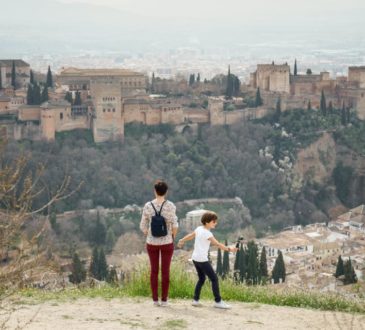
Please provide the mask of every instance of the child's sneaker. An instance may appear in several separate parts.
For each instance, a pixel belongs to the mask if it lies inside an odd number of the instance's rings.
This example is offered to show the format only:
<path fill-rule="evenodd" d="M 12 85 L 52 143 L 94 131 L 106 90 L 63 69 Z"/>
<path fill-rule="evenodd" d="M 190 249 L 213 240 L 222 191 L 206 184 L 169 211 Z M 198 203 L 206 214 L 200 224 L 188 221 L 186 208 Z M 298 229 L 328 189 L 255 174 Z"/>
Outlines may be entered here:
<path fill-rule="evenodd" d="M 214 305 L 215 308 L 226 309 L 230 309 L 231 307 L 231 306 L 227 304 L 222 300 L 220 302 L 216 302 Z"/>
<path fill-rule="evenodd" d="M 193 300 L 192 305 L 192 306 L 197 307 L 202 307 L 202 305 L 199 301 L 195 300 Z"/>
<path fill-rule="evenodd" d="M 159 307 L 160 306 L 160 302 L 158 301 L 153 301 L 153 305 L 156 307 Z"/>
<path fill-rule="evenodd" d="M 163 307 L 168 307 L 169 305 L 170 304 L 166 301 L 161 301 L 161 302 L 160 306 Z"/>

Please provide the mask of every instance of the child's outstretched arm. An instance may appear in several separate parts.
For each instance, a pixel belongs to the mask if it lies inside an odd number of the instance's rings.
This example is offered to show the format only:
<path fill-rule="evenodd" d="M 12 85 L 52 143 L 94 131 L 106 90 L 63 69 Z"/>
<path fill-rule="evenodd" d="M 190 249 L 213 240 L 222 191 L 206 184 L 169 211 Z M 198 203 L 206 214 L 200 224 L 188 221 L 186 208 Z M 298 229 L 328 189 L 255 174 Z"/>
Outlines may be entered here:
<path fill-rule="evenodd" d="M 239 248 L 226 246 L 218 241 L 213 237 L 209 238 L 209 239 L 213 245 L 219 246 L 217 247 L 225 251 L 232 252 L 237 252 Z"/>
<path fill-rule="evenodd" d="M 185 236 L 181 239 L 180 239 L 178 243 L 178 247 L 180 248 L 184 245 L 185 241 L 187 241 L 191 240 L 195 238 L 195 232 L 193 232 Z"/>

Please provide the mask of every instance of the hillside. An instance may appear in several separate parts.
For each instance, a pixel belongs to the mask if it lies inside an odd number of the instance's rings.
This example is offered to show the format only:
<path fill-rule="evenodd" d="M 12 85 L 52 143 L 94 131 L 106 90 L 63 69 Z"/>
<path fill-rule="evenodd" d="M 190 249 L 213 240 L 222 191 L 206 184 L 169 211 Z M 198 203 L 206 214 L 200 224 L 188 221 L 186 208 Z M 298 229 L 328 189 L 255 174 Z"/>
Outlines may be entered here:
<path fill-rule="evenodd" d="M 5 329 L 25 328 L 30 329 L 85 329 L 89 330 L 110 329 L 222 329 L 230 330 L 247 329 L 295 329 L 299 330 L 316 329 L 326 330 L 347 329 L 365 329 L 365 315 L 314 310 L 247 303 L 231 302 L 232 310 L 218 310 L 212 307 L 212 301 L 203 301 L 204 306 L 200 308 L 195 308 L 190 305 L 190 300 L 172 300 L 169 307 L 154 307 L 149 299 L 143 298 L 129 298 L 106 300 L 95 298 L 93 299 L 82 299 L 74 301 L 51 301 L 43 303 L 38 303 L 29 299 L 8 303 L 0 313 L 0 328 Z M 14 309 L 9 318 L 7 311 Z"/>

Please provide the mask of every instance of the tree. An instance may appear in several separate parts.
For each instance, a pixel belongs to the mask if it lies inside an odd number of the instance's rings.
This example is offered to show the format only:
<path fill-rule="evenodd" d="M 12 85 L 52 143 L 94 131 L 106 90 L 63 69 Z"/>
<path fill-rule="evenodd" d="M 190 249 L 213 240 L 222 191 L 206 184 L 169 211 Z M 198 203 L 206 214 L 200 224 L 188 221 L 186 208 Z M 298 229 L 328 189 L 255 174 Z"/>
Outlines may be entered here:
<path fill-rule="evenodd" d="M 71 105 L 73 104 L 73 100 L 72 93 L 68 91 L 67 91 L 65 95 L 65 100 L 67 100 Z"/>
<path fill-rule="evenodd" d="M 294 69 L 294 76 L 297 76 L 297 61 L 295 58 Z"/>
<path fill-rule="evenodd" d="M 307 75 L 311 75 L 312 73 L 312 71 L 309 67 L 306 72 Z"/>
<path fill-rule="evenodd" d="M 107 252 L 111 252 L 115 244 L 116 240 L 115 233 L 114 235 L 114 231 L 110 226 L 106 234 L 106 244 Z"/>
<path fill-rule="evenodd" d="M 48 89 L 47 85 L 46 84 L 43 88 L 41 96 L 41 103 L 45 102 L 49 100 Z"/>
<path fill-rule="evenodd" d="M 195 74 L 190 74 L 189 81 L 189 86 L 190 86 L 194 85 L 195 81 Z"/>
<path fill-rule="evenodd" d="M 86 271 L 77 253 L 75 252 L 73 256 L 72 271 L 73 272 L 69 275 L 69 279 L 71 283 L 78 284 L 86 280 Z"/>
<path fill-rule="evenodd" d="M 92 229 L 91 231 L 90 238 L 93 243 L 97 245 L 101 245 L 105 244 L 106 238 L 106 230 L 105 226 L 101 221 L 99 211 L 97 214 L 97 219 L 95 225 Z"/>
<path fill-rule="evenodd" d="M 282 282 L 285 282 L 286 271 L 283 256 L 281 251 L 279 250 L 277 259 L 276 259 L 272 273 L 272 277 L 274 280 L 274 282 L 275 284 L 280 282 L 280 279 L 282 279 Z"/>
<path fill-rule="evenodd" d="M 33 90 L 33 86 L 32 84 L 28 84 L 27 95 L 27 104 L 29 105 L 33 105 L 34 103 L 33 94 L 34 94 Z"/>
<path fill-rule="evenodd" d="M 33 70 L 30 70 L 30 84 L 34 84 L 35 83 Z"/>
<path fill-rule="evenodd" d="M 323 89 L 321 93 L 320 108 L 322 115 L 326 116 L 327 112 L 326 101 Z"/>
<path fill-rule="evenodd" d="M 348 125 L 350 122 L 351 114 L 350 110 L 351 108 L 349 105 L 346 110 L 346 121 Z"/>
<path fill-rule="evenodd" d="M 99 279 L 99 253 L 97 248 L 96 246 L 93 250 L 90 266 L 89 271 L 92 277 Z"/>
<path fill-rule="evenodd" d="M 247 255 L 246 251 L 243 247 L 243 244 L 241 244 L 239 254 L 240 258 L 239 262 L 240 272 L 240 281 L 242 284 L 245 280 L 247 275 Z"/>
<path fill-rule="evenodd" d="M 99 253 L 98 266 L 98 270 L 99 280 L 106 280 L 108 276 L 108 266 L 106 260 L 105 254 L 103 248 L 100 248 Z"/>
<path fill-rule="evenodd" d="M 48 67 L 47 78 L 46 83 L 47 87 L 52 88 L 53 88 L 53 82 L 52 73 L 49 65 Z"/>
<path fill-rule="evenodd" d="M 343 259 L 342 261 L 341 254 L 338 259 L 338 261 L 336 267 L 335 277 L 337 278 L 342 275 L 344 275 L 344 268 Z"/>
<path fill-rule="evenodd" d="M 248 258 L 247 267 L 247 275 L 246 279 L 248 284 L 252 284 L 254 285 L 258 284 L 259 270 L 258 253 L 258 249 L 256 243 L 253 241 L 249 241 L 247 247 Z"/>
<path fill-rule="evenodd" d="M 259 106 L 263 105 L 263 103 L 260 92 L 260 88 L 258 86 L 256 93 L 255 107 L 259 107 Z"/>
<path fill-rule="evenodd" d="M 33 87 L 33 104 L 36 105 L 40 105 L 41 103 L 41 93 L 39 84 L 36 83 Z"/>
<path fill-rule="evenodd" d="M 268 277 L 267 260 L 266 255 L 266 251 L 265 247 L 263 247 L 261 252 L 260 259 L 259 270 L 260 274 L 260 278 L 266 278 Z"/>
<path fill-rule="evenodd" d="M 200 73 L 197 74 L 196 82 L 199 83 L 200 83 L 201 78 L 200 77 Z"/>
<path fill-rule="evenodd" d="M 312 109 L 311 105 L 311 101 L 310 100 L 308 101 L 307 110 L 311 110 Z"/>
<path fill-rule="evenodd" d="M 49 216 L 49 222 L 50 220 L 51 228 L 56 232 L 54 233 L 59 234 L 60 232 L 60 227 L 58 222 L 57 224 L 57 216 L 55 212 L 53 211 L 52 211 Z"/>
<path fill-rule="evenodd" d="M 115 267 L 112 267 L 108 274 L 107 279 L 106 279 L 108 283 L 113 284 L 114 284 L 114 285 L 118 283 L 118 278 L 117 273 Z"/>
<path fill-rule="evenodd" d="M 332 101 L 330 101 L 328 107 L 328 112 L 329 114 L 333 114 L 333 106 Z"/>
<path fill-rule="evenodd" d="M 239 282 L 240 280 L 240 260 L 241 262 L 240 255 L 240 254 L 241 251 L 239 249 L 236 253 L 235 257 L 234 268 L 234 278 L 236 282 Z"/>
<path fill-rule="evenodd" d="M 220 248 L 219 250 L 218 248 L 217 257 L 216 273 L 218 276 L 222 276 L 223 274 L 222 256 L 222 254 Z"/>
<path fill-rule="evenodd" d="M 344 284 L 352 284 L 357 282 L 357 277 L 351 262 L 351 260 L 350 258 L 345 262 L 344 267 L 344 274 L 345 278 L 344 280 Z"/>
<path fill-rule="evenodd" d="M 347 119 L 345 106 L 345 102 L 343 100 L 343 103 L 341 113 L 341 122 L 344 127 L 347 123 Z"/>
<path fill-rule="evenodd" d="M 228 276 L 230 271 L 229 257 L 229 253 L 228 251 L 224 251 L 223 257 L 222 272 L 222 277 L 224 278 Z M 227 240 L 225 240 L 225 246 L 227 246 Z"/>
<path fill-rule="evenodd" d="M 12 65 L 11 78 L 11 84 L 15 90 L 16 86 L 16 74 L 15 61 L 12 61 Z"/>
<path fill-rule="evenodd" d="M 155 75 L 153 71 L 151 81 L 151 86 L 150 90 L 152 94 L 153 93 L 155 92 Z"/>
<path fill-rule="evenodd" d="M 276 103 L 275 117 L 275 121 L 278 122 L 279 122 L 281 115 L 281 98 L 280 95 Z"/>
<path fill-rule="evenodd" d="M 76 91 L 75 96 L 74 106 L 75 105 L 81 105 L 82 103 L 81 97 L 81 93 L 78 91 Z"/>
<path fill-rule="evenodd" d="M 2 86 L 2 75 L 1 64 L 0 66 L 0 91 L 3 87 Z"/>
<path fill-rule="evenodd" d="M 226 98 L 232 98 L 233 92 L 233 81 L 232 76 L 230 72 L 230 65 L 228 68 L 227 80 L 226 87 L 226 92 L 225 94 Z"/>

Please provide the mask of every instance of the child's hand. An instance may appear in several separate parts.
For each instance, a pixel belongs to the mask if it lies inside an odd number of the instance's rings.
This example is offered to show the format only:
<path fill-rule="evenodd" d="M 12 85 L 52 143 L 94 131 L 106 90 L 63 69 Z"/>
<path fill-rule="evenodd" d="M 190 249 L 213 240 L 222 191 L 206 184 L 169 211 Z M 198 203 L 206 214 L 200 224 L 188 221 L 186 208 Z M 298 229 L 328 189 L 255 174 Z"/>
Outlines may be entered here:
<path fill-rule="evenodd" d="M 178 242 L 177 246 L 180 248 L 182 248 L 184 244 L 184 243 L 185 242 L 180 239 Z"/>

